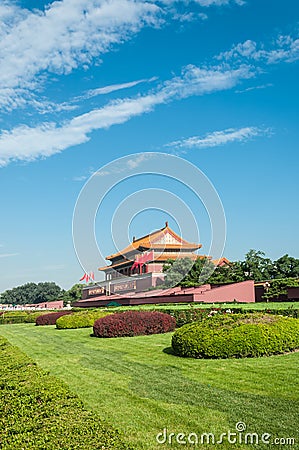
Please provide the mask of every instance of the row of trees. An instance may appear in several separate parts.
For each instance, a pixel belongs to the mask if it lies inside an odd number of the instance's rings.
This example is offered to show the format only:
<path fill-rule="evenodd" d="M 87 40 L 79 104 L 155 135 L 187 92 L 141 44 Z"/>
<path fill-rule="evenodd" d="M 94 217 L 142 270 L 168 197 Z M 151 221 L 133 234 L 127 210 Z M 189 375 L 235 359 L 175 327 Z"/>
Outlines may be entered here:
<path fill-rule="evenodd" d="M 189 258 L 183 258 L 174 261 L 170 260 L 164 265 L 165 281 L 166 286 L 176 286 L 178 285 L 187 287 L 198 286 L 205 283 L 214 284 L 222 284 L 226 283 L 239 282 L 252 279 L 256 282 L 271 281 L 268 290 L 265 294 L 265 298 L 277 297 L 282 293 L 286 293 L 286 287 L 294 286 L 298 286 L 299 270 L 299 259 L 285 255 L 274 261 L 266 257 L 262 251 L 250 250 L 246 255 L 243 261 L 230 262 L 228 265 L 216 267 L 211 260 L 204 258 L 199 258 L 194 262 Z"/>
<path fill-rule="evenodd" d="M 81 294 L 83 285 L 79 284 L 76 284 L 67 291 L 64 290 L 54 282 L 42 282 L 40 283 L 27 283 L 25 284 L 6 291 L 0 294 L 0 303 L 5 304 L 21 305 L 28 304 L 34 304 L 57 300 L 63 300 L 65 304 L 69 302 L 73 302 L 81 298 Z"/>

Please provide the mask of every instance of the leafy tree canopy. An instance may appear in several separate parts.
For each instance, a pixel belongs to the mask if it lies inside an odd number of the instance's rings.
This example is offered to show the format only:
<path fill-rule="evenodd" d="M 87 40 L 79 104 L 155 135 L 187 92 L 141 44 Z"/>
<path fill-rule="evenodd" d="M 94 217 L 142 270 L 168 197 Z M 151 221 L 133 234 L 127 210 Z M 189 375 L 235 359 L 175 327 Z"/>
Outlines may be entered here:
<path fill-rule="evenodd" d="M 275 279 L 269 283 L 270 285 L 266 291 L 265 292 L 262 298 L 267 300 L 270 299 L 278 299 L 282 296 L 287 295 L 287 288 L 290 287 L 298 287 L 299 285 L 299 281 L 293 278 L 285 278 L 281 279 Z"/>
<path fill-rule="evenodd" d="M 214 284 L 220 284 L 238 282 L 252 279 L 256 282 L 268 281 L 282 279 L 299 278 L 299 259 L 285 255 L 275 261 L 266 257 L 264 252 L 251 249 L 245 256 L 244 261 L 235 261 L 223 266 L 216 267 L 211 260 L 205 257 L 200 257 L 194 262 L 189 258 L 184 258 L 176 260 L 168 260 L 163 269 L 165 276 L 165 286 L 197 286 L 205 283 Z M 273 291 L 274 297 L 278 295 L 278 292 L 282 293 L 286 292 L 286 285 L 282 283 L 274 283 Z M 291 286 L 289 281 L 287 286 Z"/>
<path fill-rule="evenodd" d="M 276 279 L 279 278 L 286 278 L 295 277 L 293 278 L 299 277 L 299 259 L 297 259 L 286 254 L 277 260 L 273 262 L 271 277 Z"/>
<path fill-rule="evenodd" d="M 6 304 L 33 304 L 51 301 L 55 300 L 62 295 L 64 291 L 54 282 L 42 282 L 37 284 L 35 283 L 27 283 L 23 285 L 16 287 L 1 294 L 0 298 L 0 302 Z"/>
<path fill-rule="evenodd" d="M 74 285 L 69 289 L 70 290 L 65 291 L 61 297 L 65 304 L 69 302 L 72 304 L 73 303 L 78 300 L 82 298 L 82 288 L 85 286 L 82 284 L 78 283 Z"/>

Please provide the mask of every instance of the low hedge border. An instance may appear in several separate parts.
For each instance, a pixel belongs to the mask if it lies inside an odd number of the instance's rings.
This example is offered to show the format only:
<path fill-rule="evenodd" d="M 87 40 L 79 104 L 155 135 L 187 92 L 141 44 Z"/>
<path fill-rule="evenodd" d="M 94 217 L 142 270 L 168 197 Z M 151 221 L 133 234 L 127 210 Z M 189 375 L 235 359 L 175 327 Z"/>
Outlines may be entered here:
<path fill-rule="evenodd" d="M 197 321 L 201 321 L 212 314 L 218 313 L 220 315 L 224 314 L 228 314 L 264 313 L 269 314 L 280 315 L 288 317 L 299 318 L 299 309 L 266 309 L 257 311 L 256 309 L 247 309 L 240 307 L 234 308 L 227 306 L 225 307 L 198 308 L 197 307 L 182 309 L 163 309 L 163 312 L 172 316 L 176 319 L 176 326 L 180 327 L 188 323 L 196 322 Z"/>
<path fill-rule="evenodd" d="M 172 346 L 175 354 L 179 356 L 198 358 L 233 358 L 266 356 L 291 351 L 299 348 L 299 320 L 295 318 L 259 313 L 253 314 L 237 314 L 217 315 L 205 319 L 201 322 L 187 324 L 176 330 L 172 338 Z"/>
<path fill-rule="evenodd" d="M 169 332 L 174 330 L 176 325 L 175 318 L 165 313 L 154 311 L 125 311 L 104 317 L 95 321 L 93 328 L 93 336 L 98 337 L 106 338 L 145 335 L 156 334 Z"/>
<path fill-rule="evenodd" d="M 0 407 L 1 411 L 0 422 L 0 447 L 5 450 L 28 449 L 40 450 L 75 449 L 85 450 L 96 449 L 102 450 L 106 449 L 133 450 L 130 446 L 126 444 L 120 432 L 101 420 L 96 414 L 85 409 L 80 399 L 74 394 L 69 389 L 64 383 L 39 368 L 32 360 L 2 337 L 0 337 Z"/>
<path fill-rule="evenodd" d="M 32 311 L 34 312 L 28 311 L 1 311 L 0 314 L 0 325 L 3 324 L 9 324 L 30 323 L 35 323 L 38 316 L 49 313 L 49 311 Z"/>
<path fill-rule="evenodd" d="M 56 329 L 70 329 L 83 328 L 92 327 L 97 319 L 104 317 L 111 314 L 110 312 L 98 311 L 84 311 L 80 312 L 77 312 L 70 315 L 66 315 L 59 317 L 56 321 Z"/>

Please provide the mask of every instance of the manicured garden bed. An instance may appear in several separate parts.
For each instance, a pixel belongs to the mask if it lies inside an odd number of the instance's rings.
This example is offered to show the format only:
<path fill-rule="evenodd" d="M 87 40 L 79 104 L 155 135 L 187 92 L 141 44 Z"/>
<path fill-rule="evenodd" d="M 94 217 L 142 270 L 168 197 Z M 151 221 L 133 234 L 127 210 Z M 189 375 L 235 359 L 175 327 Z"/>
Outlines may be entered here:
<path fill-rule="evenodd" d="M 86 311 L 75 312 L 69 315 L 65 315 L 60 317 L 56 320 L 56 329 L 68 329 L 85 328 L 92 327 L 95 321 L 100 318 L 101 318 L 113 313 L 109 312 L 104 312 L 100 310 L 91 311 L 85 310 Z"/>
<path fill-rule="evenodd" d="M 154 311 L 126 311 L 113 314 L 96 320 L 93 326 L 93 334 L 95 337 L 106 338 L 132 336 L 147 335 L 163 333 L 174 331 L 176 324 L 175 318 L 165 313 Z"/>
<path fill-rule="evenodd" d="M 0 337 L 0 445 L 1 449 L 10 450 L 32 449 L 36 450 L 77 449 L 83 450 L 98 449 L 123 449 L 128 448 L 117 431 L 102 421 L 98 415 L 84 408 L 82 401 L 68 388 L 66 384 L 41 369 L 27 356 L 18 349 L 10 344 L 7 340 Z"/>
<path fill-rule="evenodd" d="M 70 315 L 71 313 L 71 311 L 59 311 L 57 312 L 51 312 L 47 314 L 43 314 L 37 317 L 35 322 L 37 326 L 43 326 L 54 325 L 56 324 L 56 320 L 66 315 Z"/>
<path fill-rule="evenodd" d="M 297 448 L 298 443 L 299 383 L 298 376 L 299 352 L 262 358 L 224 359 L 201 359 L 179 358 L 171 353 L 171 333 L 122 338 L 100 339 L 90 338 L 90 329 L 59 331 L 54 326 L 36 327 L 32 324 L 11 326 L 5 324 L 0 330 L 12 343 L 19 346 L 42 367 L 68 384 L 72 392 L 76 392 L 83 401 L 86 407 L 100 415 L 122 431 L 135 450 L 153 450 L 165 448 L 189 448 L 175 443 L 162 445 L 157 444 L 156 435 L 166 427 L 169 433 L 190 432 L 200 433 L 211 432 L 218 434 L 235 430 L 235 423 L 242 421 L 246 424 L 248 432 L 269 433 L 273 439 L 277 437 L 295 437 L 297 444 L 292 446 L 272 445 L 276 449 Z M 224 442 L 220 445 L 191 447 L 230 450 L 234 449 L 267 449 L 270 445 L 234 445 Z"/>
<path fill-rule="evenodd" d="M 235 357 L 239 358 L 246 357 L 268 356 L 272 354 L 277 354 L 292 351 L 299 348 L 299 320 L 294 318 L 280 316 L 260 313 L 250 314 L 225 314 L 221 315 L 216 313 L 214 316 L 204 318 L 203 321 L 186 324 L 175 332 L 172 338 L 172 347 L 175 353 L 179 356 L 198 358 L 230 358 Z"/>

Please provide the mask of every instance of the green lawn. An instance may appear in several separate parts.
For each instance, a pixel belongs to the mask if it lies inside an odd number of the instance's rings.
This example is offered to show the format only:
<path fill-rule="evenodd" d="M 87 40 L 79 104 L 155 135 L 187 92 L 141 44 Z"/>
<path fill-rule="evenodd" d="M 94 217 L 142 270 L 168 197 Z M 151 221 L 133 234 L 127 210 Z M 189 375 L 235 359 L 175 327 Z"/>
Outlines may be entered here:
<path fill-rule="evenodd" d="M 297 445 L 276 445 L 271 448 L 298 448 L 298 414 L 299 410 L 298 381 L 299 352 L 291 354 L 253 359 L 231 360 L 197 360 L 178 358 L 169 352 L 171 334 L 129 338 L 101 339 L 89 337 L 92 329 L 58 330 L 53 327 L 36 327 L 32 324 L 2 325 L 0 333 L 13 344 L 18 346 L 42 367 L 63 380 L 80 396 L 86 406 L 123 431 L 136 450 L 143 449 L 152 450 L 160 448 L 196 448 L 194 445 L 156 444 L 156 435 L 165 428 L 170 432 L 196 433 L 200 436 L 204 432 L 215 433 L 218 440 L 220 434 L 230 430 L 234 432 L 236 423 L 241 421 L 247 424 L 247 432 L 266 433 L 272 434 L 271 441 L 276 437 L 295 438 Z M 267 444 L 255 446 L 240 444 L 230 444 L 226 442 L 218 445 L 199 445 L 197 448 L 239 449 L 260 448 L 270 448 Z"/>

